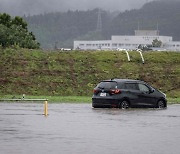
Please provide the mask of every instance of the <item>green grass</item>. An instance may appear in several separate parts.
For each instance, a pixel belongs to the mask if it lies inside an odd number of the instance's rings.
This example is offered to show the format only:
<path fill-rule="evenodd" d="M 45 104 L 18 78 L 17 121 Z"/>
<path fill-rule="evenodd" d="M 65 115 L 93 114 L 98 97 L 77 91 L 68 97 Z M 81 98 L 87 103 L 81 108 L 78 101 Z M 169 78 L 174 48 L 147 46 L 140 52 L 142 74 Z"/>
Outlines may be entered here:
<path fill-rule="evenodd" d="M 125 52 L 111 51 L 83 51 L 61 52 L 57 51 L 47 52 L 39 50 L 18 49 L 0 49 L 0 95 L 18 95 L 25 94 L 31 96 L 53 96 L 54 101 L 58 100 L 59 96 L 63 96 L 62 99 L 64 102 L 65 97 L 69 96 L 82 96 L 91 97 L 93 88 L 102 80 L 113 78 L 124 78 L 144 80 L 156 88 L 166 93 L 168 98 L 180 98 L 180 52 L 142 52 L 145 60 L 145 64 L 142 64 L 140 56 L 138 52 L 134 51 L 129 52 L 132 61 L 128 62 Z M 76 99 L 70 98 L 73 100 L 79 99 L 75 98 Z"/>
<path fill-rule="evenodd" d="M 167 101 L 168 99 L 168 104 L 180 104 L 180 98 L 168 98 Z"/>
<path fill-rule="evenodd" d="M 91 103 L 92 101 L 91 102 L 91 97 L 85 96 L 27 96 L 26 94 L 25 98 L 30 99 L 48 99 L 48 102 L 53 103 Z M 0 96 L 0 99 L 7 99 L 18 98 L 22 98 L 22 95 L 3 95 L 5 96 Z M 167 98 L 168 102 L 168 104 L 180 104 L 180 98 Z"/>
<path fill-rule="evenodd" d="M 28 99 L 48 99 L 48 102 L 53 103 L 91 103 L 91 97 L 85 96 L 27 96 L 26 94 L 25 98 Z M 0 96 L 1 101 L 3 99 L 21 99 L 22 97 L 22 95 L 3 95 L 5 96 Z"/>

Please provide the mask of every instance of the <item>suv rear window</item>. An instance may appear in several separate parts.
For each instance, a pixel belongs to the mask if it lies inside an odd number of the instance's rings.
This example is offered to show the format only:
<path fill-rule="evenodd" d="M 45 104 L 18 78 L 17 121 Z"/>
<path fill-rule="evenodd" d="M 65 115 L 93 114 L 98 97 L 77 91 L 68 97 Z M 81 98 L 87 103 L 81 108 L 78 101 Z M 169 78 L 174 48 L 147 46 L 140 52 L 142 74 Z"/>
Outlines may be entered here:
<path fill-rule="evenodd" d="M 117 83 L 115 82 L 102 82 L 98 84 L 97 87 L 97 88 L 104 89 L 113 89 L 117 88 Z"/>

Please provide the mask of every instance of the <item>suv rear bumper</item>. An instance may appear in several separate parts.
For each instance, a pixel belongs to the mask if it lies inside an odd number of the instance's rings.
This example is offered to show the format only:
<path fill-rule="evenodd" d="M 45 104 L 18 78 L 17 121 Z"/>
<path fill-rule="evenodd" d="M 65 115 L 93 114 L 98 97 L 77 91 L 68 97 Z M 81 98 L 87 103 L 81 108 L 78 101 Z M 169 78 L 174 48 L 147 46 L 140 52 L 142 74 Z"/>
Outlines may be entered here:
<path fill-rule="evenodd" d="M 118 107 L 119 105 L 119 103 L 120 101 L 116 99 L 107 99 L 109 98 L 104 99 L 100 98 L 101 99 L 97 98 L 92 98 L 92 107 L 96 108 L 101 107 L 107 108 L 105 107 L 109 108 L 112 107 Z"/>

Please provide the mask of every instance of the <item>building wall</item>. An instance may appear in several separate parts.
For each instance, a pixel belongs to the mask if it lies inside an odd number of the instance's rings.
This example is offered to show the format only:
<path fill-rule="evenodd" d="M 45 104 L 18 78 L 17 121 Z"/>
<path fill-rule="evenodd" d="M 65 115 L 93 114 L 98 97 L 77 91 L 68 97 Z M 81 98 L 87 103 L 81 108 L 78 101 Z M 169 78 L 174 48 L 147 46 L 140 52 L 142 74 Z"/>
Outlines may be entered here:
<path fill-rule="evenodd" d="M 157 39 L 161 41 L 163 45 L 168 43 L 172 41 L 172 37 L 166 36 L 112 36 L 112 49 L 116 49 L 116 47 L 119 48 L 121 47 L 127 49 L 136 49 L 140 44 L 143 45 L 152 45 L 153 40 Z"/>
<path fill-rule="evenodd" d="M 74 49 L 90 50 L 95 50 L 99 49 L 106 50 L 110 50 L 111 48 L 111 40 L 102 40 L 98 41 L 74 41 Z"/>
<path fill-rule="evenodd" d="M 164 48 L 168 50 L 176 51 L 180 51 L 180 41 L 172 41 L 172 42 L 165 44 Z"/>
<path fill-rule="evenodd" d="M 170 36 L 165 36 L 153 35 L 155 36 L 148 35 L 144 35 L 142 36 L 113 36 L 112 35 L 111 40 L 106 40 L 88 41 L 74 41 L 74 49 L 91 50 L 97 50 L 99 49 L 104 50 L 108 50 L 127 49 L 137 49 L 137 48 L 140 44 L 143 45 L 152 45 L 153 40 L 155 40 L 156 39 L 161 41 L 162 43 L 162 49 L 180 51 L 180 42 L 175 42 L 171 41 L 174 39 Z"/>

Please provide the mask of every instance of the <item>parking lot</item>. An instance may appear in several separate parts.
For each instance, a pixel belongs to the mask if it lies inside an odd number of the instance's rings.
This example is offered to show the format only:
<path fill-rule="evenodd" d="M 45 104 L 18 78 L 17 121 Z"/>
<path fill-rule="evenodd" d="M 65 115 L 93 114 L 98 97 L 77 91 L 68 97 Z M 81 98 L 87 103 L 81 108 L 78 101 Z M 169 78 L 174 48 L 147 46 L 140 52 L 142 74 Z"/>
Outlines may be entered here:
<path fill-rule="evenodd" d="M 1 153 L 4 154 L 10 153 L 17 154 L 47 153 L 78 154 L 121 154 L 178 154 L 180 150 L 179 142 L 180 144 L 180 105 L 169 105 L 167 109 L 130 109 L 126 110 L 114 109 L 93 109 L 90 104 L 72 104 L 68 103 L 54 104 L 48 104 L 49 114 L 47 117 L 43 115 L 43 103 L 0 103 L 0 145 Z"/>

